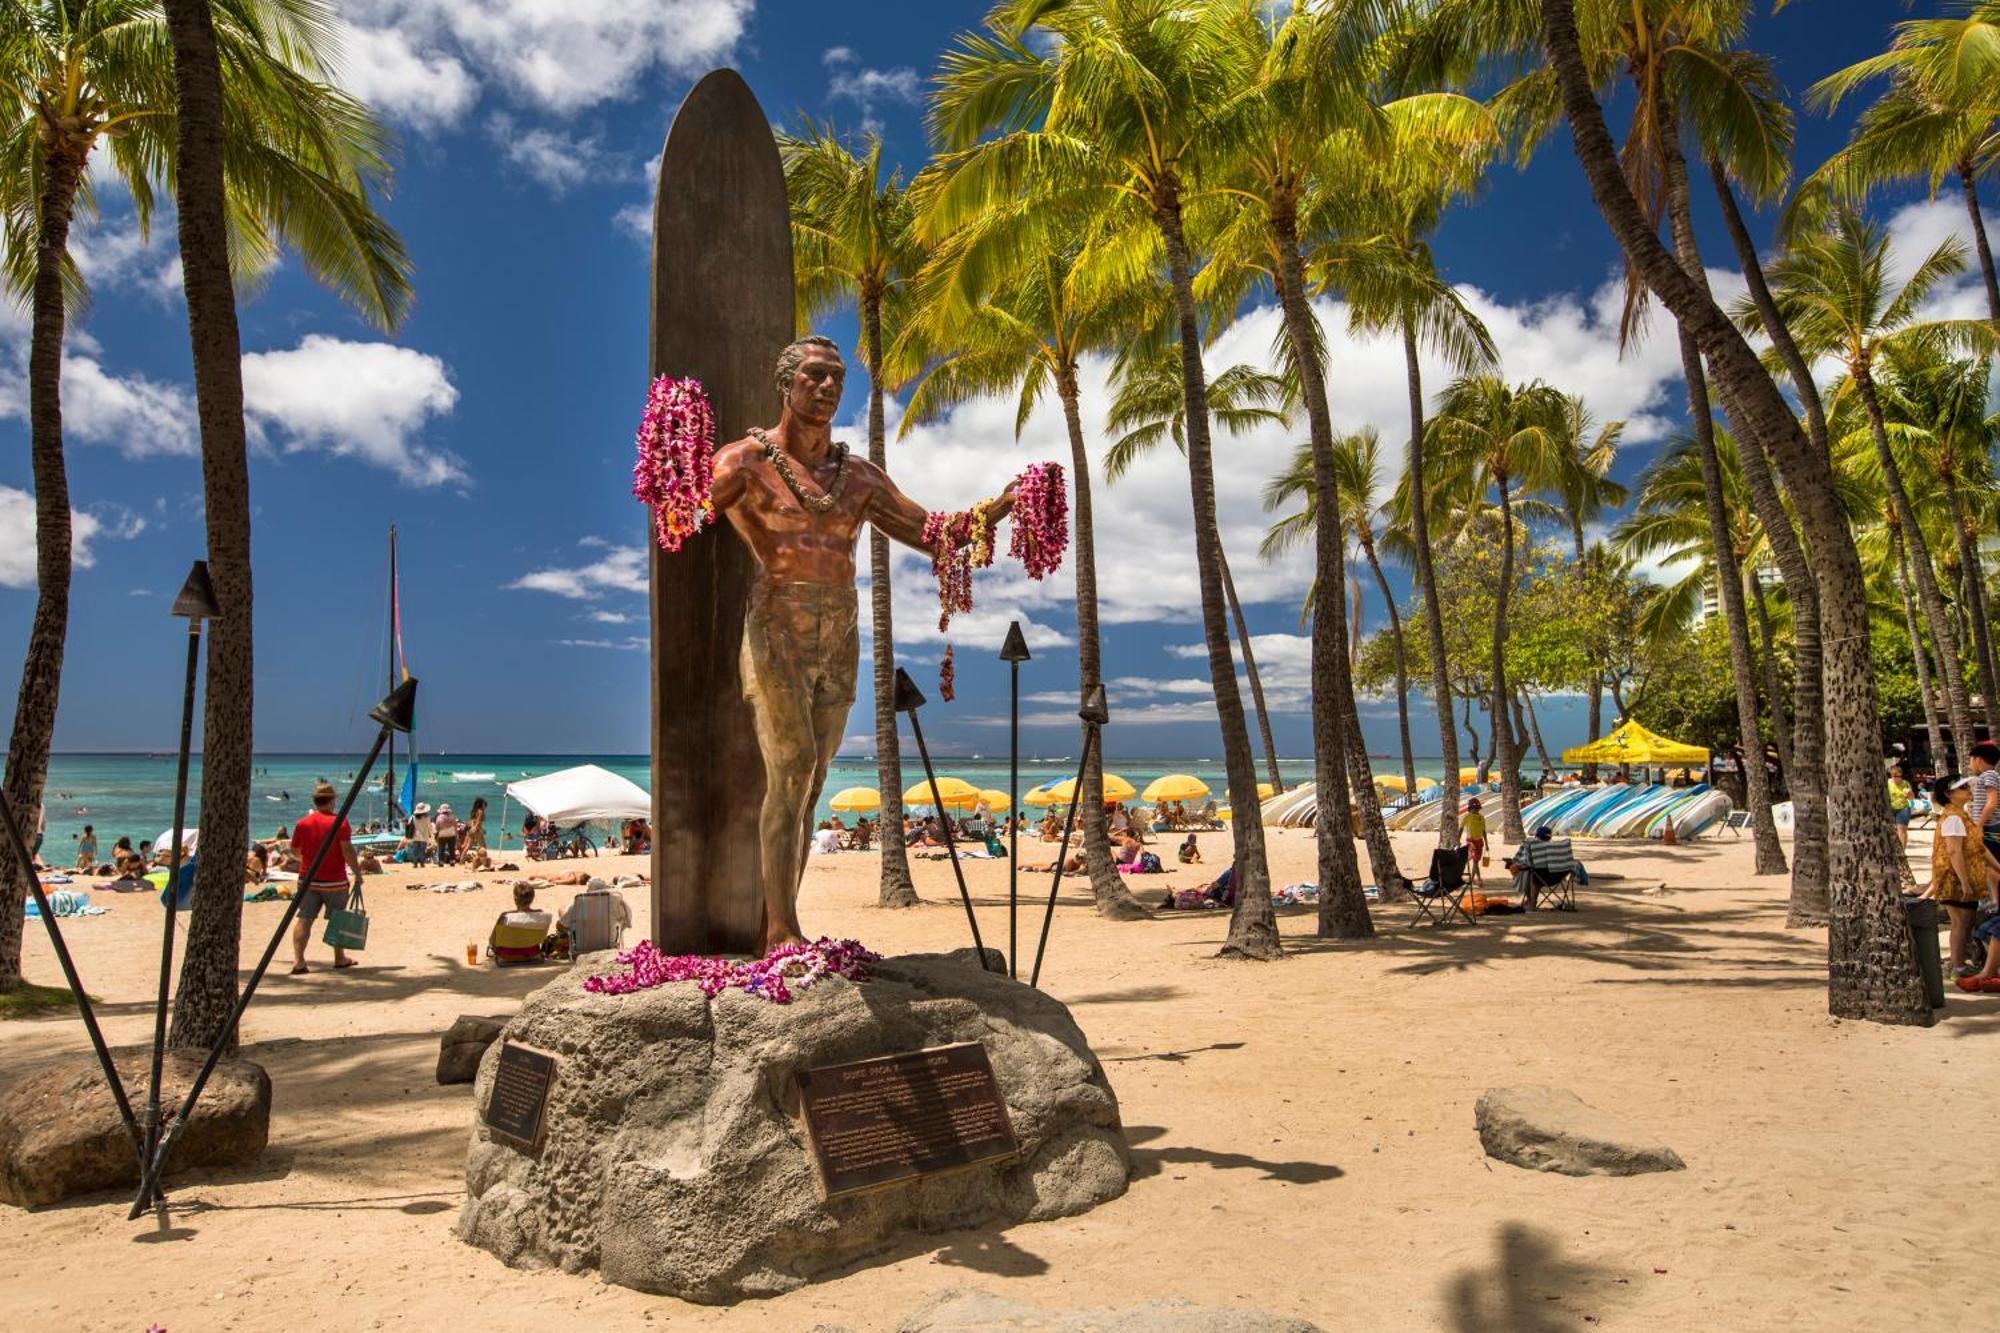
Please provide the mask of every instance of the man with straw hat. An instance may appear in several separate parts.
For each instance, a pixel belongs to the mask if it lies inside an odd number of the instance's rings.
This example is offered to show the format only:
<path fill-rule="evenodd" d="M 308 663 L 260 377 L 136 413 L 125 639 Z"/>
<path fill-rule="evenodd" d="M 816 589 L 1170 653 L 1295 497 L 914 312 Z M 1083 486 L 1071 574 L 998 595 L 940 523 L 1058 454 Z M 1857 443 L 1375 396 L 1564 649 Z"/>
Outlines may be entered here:
<path fill-rule="evenodd" d="M 300 904 L 291 933 L 295 962 L 291 971 L 295 976 L 310 972 L 304 955 L 313 923 L 322 913 L 346 906 L 351 890 L 361 888 L 362 874 L 347 820 L 334 814 L 338 794 L 328 782 L 320 781 L 313 790 L 313 811 L 299 820 L 292 832 L 291 847 L 300 860 L 301 873 L 310 868 L 321 846 L 330 838 L 336 840 L 309 884 L 302 879 L 297 888 Z M 334 968 L 354 967 L 356 961 L 336 945 Z"/>

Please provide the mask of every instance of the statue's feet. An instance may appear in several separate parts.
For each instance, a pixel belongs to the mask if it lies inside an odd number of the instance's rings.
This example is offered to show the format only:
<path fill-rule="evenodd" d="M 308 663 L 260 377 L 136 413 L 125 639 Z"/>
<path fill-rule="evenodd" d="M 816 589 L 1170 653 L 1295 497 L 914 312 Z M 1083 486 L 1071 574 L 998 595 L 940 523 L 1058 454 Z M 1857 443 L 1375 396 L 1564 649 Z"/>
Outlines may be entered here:
<path fill-rule="evenodd" d="M 766 934 L 761 952 L 767 957 L 778 949 L 788 945 L 805 943 L 804 937 L 796 931 L 782 930 Z"/>

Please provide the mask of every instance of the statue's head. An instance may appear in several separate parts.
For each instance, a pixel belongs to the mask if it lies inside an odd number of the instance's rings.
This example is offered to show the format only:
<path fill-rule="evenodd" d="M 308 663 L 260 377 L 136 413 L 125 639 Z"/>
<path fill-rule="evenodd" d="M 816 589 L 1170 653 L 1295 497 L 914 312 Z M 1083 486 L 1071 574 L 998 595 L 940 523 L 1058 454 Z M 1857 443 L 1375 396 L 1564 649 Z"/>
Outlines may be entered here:
<path fill-rule="evenodd" d="M 837 411 L 844 385 L 845 367 L 837 343 L 822 335 L 812 334 L 790 343 L 781 351 L 776 364 L 775 383 L 787 409 L 796 417 L 816 422 L 830 422 Z"/>

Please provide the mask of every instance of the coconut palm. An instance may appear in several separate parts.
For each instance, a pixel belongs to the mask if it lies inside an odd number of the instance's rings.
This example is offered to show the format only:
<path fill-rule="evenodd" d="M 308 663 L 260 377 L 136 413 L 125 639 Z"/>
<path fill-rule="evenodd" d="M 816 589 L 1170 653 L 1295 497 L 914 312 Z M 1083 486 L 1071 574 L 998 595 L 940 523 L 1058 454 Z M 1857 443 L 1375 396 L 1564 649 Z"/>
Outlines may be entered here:
<path fill-rule="evenodd" d="M 869 377 L 868 442 L 870 463 L 887 471 L 884 399 L 885 324 L 893 332 L 908 323 L 911 282 L 924 260 L 911 232 L 912 202 L 899 172 L 884 173 L 881 139 L 871 132 L 862 137 L 858 155 L 828 126 L 805 121 L 799 132 L 778 135 L 791 208 L 794 263 L 801 320 L 807 324 L 848 300 L 855 303 L 861 327 L 863 365 Z M 870 565 L 875 739 L 883 829 L 893 831 L 902 827 L 902 775 L 894 696 L 895 655 L 888 538 L 870 528 Z M 883 907 L 913 906 L 918 900 L 900 837 L 883 837 L 878 902 Z"/>
<path fill-rule="evenodd" d="M 1408 706 L 1409 677 L 1402 616 L 1382 566 L 1377 543 L 1376 519 L 1384 507 L 1377 494 L 1377 480 L 1381 465 L 1380 432 L 1369 426 L 1336 437 L 1331 457 L 1334 488 L 1340 510 L 1338 527 L 1343 528 L 1367 562 L 1387 612 L 1391 639 L 1404 791 L 1415 792 L 1416 782 Z M 1263 506 L 1273 513 L 1296 502 L 1302 507 L 1273 523 L 1260 550 L 1268 560 L 1291 551 L 1318 532 L 1320 477 L 1311 443 L 1300 446 L 1286 470 L 1266 485 Z"/>
<path fill-rule="evenodd" d="M 1896 25 L 1889 50 L 1829 75 L 1807 89 L 1808 104 L 1830 114 L 1851 94 L 1877 79 L 1888 79 L 1888 86 L 1858 118 L 1848 144 L 1807 180 L 1801 193 L 1810 198 L 1824 190 L 1840 201 L 1858 204 L 1883 183 L 1921 179 L 1934 197 L 1947 176 L 1956 176 L 1965 200 L 1992 319 L 2000 320 L 2000 285 L 1978 198 L 1977 181 L 1991 175 L 2000 161 L 2000 105 L 1992 93 L 2000 78 L 2000 1 L 1976 0 L 1963 16 L 1911 20 Z"/>
<path fill-rule="evenodd" d="M 1410 429 L 1402 487 L 1415 501 L 1397 512 L 1408 515 L 1408 554 L 1423 601 L 1431 687 L 1443 764 L 1439 840 L 1441 847 L 1457 846 L 1460 763 L 1442 611 L 1434 567 L 1425 443 L 1427 428 L 1421 357 L 1427 351 L 1461 375 L 1494 365 L 1498 357 L 1487 330 L 1460 295 L 1439 277 L 1427 241 L 1452 201 L 1473 191 L 1499 140 L 1490 118 L 1465 112 L 1455 118 L 1460 132 L 1437 134 L 1441 118 L 1420 98 L 1408 98 L 1384 107 L 1390 137 L 1379 147 L 1358 134 L 1336 136 L 1323 147 L 1322 185 L 1342 209 L 1329 237 L 1320 237 L 1307 257 L 1316 292 L 1335 292 L 1348 300 L 1351 330 L 1359 334 L 1391 334 L 1400 341 L 1404 355 Z M 1365 252 L 1370 246 L 1390 249 L 1395 261 L 1384 264 Z M 1461 132 L 1476 119 L 1485 129 L 1476 135 Z M 1368 247 L 1355 247 L 1354 237 L 1369 238 Z"/>
<path fill-rule="evenodd" d="M 1937 247 L 1898 289 L 1890 275 L 1891 247 L 1885 230 L 1845 207 L 1835 209 L 1826 228 L 1798 235 L 1769 270 L 1778 312 L 1806 354 L 1836 357 L 1849 373 L 1841 392 L 1854 392 L 1866 416 L 1884 486 L 1912 564 L 1919 608 L 1938 655 L 1953 744 L 1963 769 L 1975 735 L 1956 618 L 1946 605 L 1930 549 L 1890 443 L 1874 376 L 1877 359 L 1890 349 L 1931 345 L 1991 345 L 1992 325 L 1984 320 L 1921 320 L 1922 304 L 1940 283 L 1964 268 L 1964 247 L 1954 237 Z M 1738 318 L 1755 318 L 1754 311 L 1742 307 Z"/>
<path fill-rule="evenodd" d="M 891 358 L 892 368 L 914 364 L 931 348 L 948 349 L 917 377 L 899 434 L 942 417 L 954 407 L 975 398 L 1006 395 L 1017 398 L 1016 437 L 1050 390 L 1060 404 L 1071 453 L 1070 479 L 1074 510 L 1073 548 L 1080 685 L 1084 694 L 1103 682 L 1094 533 L 1092 463 L 1081 420 L 1080 358 L 1120 344 L 1141 314 L 1159 303 L 1151 289 L 1079 305 L 1067 282 L 1075 260 L 1074 250 L 1036 249 L 1028 262 L 995 267 L 986 234 L 1008 230 L 1009 218 L 973 224 L 946 241 L 918 281 L 923 313 L 899 340 Z M 1103 761 L 1093 747 L 1079 796 L 1087 867 L 1098 912 L 1117 920 L 1148 915 L 1127 889 L 1113 862 L 1102 795 Z"/>
<path fill-rule="evenodd" d="M 1751 507 L 1740 454 L 1732 436 L 1718 429 L 1706 443 L 1690 432 L 1673 438 L 1643 474 L 1635 511 L 1614 533 L 1621 549 L 1632 556 L 1661 558 L 1688 571 L 1662 602 L 1669 605 L 1697 600 L 1702 588 L 1714 587 L 1725 612 L 1741 615 L 1752 595 L 1756 566 L 1766 544 Z M 1756 668 L 1749 658 L 1750 644 L 1747 624 L 1731 629 L 1728 634 L 1741 751 L 1747 758 L 1765 752 L 1756 699 Z M 1762 763 L 1745 763 L 1746 803 L 1751 819 L 1758 874 L 1784 874 L 1786 862 L 1773 817 L 1767 779 Z M 1735 584 L 1735 597 L 1724 601 L 1725 582 Z M 1726 516 L 1718 544 L 1716 513 Z M 1710 495 L 1721 495 L 1721 506 L 1710 505 Z M 1770 646 L 1767 631 L 1765 651 L 1768 664 Z"/>
<path fill-rule="evenodd" d="M 1540 381 L 1514 387 L 1493 374 L 1455 379 L 1440 396 L 1437 414 L 1429 424 L 1429 441 L 1440 476 L 1453 479 L 1450 487 L 1481 498 L 1490 490 L 1497 499 L 1501 557 L 1492 639 L 1491 713 L 1505 836 L 1519 842 L 1524 836 L 1520 815 L 1519 744 L 1509 717 L 1512 694 L 1506 676 L 1507 613 L 1515 572 L 1517 501 L 1527 494 L 1553 487 L 1560 472 L 1568 404 L 1563 395 Z"/>
<path fill-rule="evenodd" d="M 1257 806 L 1255 764 L 1230 652 L 1200 320 L 1192 285 L 1195 266 L 1185 219 L 1188 200 L 1229 148 L 1208 134 L 1212 114 L 1243 81 L 1238 46 L 1223 39 L 1230 13 L 1177 0 L 1004 0 L 990 12 L 984 33 L 965 35 L 947 52 L 931 110 L 932 135 L 946 150 L 940 185 L 925 211 L 924 234 L 940 237 L 1000 199 L 1060 199 L 1091 217 L 1085 249 L 1128 253 L 1155 270 L 1164 260 L 1179 342 L 1196 562 L 1200 581 L 1203 627 L 1232 803 L 1244 812 Z M 1235 826 L 1237 902 L 1222 951 L 1226 956 L 1272 958 L 1280 953 L 1261 824 L 1246 818 Z"/>
<path fill-rule="evenodd" d="M 40 804 L 61 679 L 71 563 L 70 509 L 60 413 L 62 348 L 68 314 L 81 312 L 88 295 L 68 249 L 72 219 L 95 212 L 92 171 L 115 178 L 128 191 L 142 232 L 156 212 L 156 191 L 173 181 L 179 160 L 179 112 L 167 15 L 151 0 L 0 0 L 0 85 L 15 93 L 0 121 L 0 284 L 32 307 L 29 371 L 30 460 L 36 488 L 38 593 L 9 745 L 5 786 L 17 810 Z M 330 11 L 315 0 L 219 0 L 207 26 L 223 65 L 220 108 L 228 254 L 240 279 L 253 280 L 289 247 L 313 274 L 385 329 L 399 322 L 410 301 L 409 264 L 398 237 L 375 212 L 369 194 L 387 182 L 386 140 L 364 107 L 329 84 L 337 48 Z M 209 567 L 226 612 L 211 633 L 202 800 L 217 844 L 247 840 L 251 681 L 247 482 L 226 441 L 203 432 Z M 203 994 L 234 987 L 240 884 L 220 861 L 201 872 L 184 973 Z M 0 852 L 0 990 L 18 984 L 23 878 Z"/>
<path fill-rule="evenodd" d="M 1107 413 L 1106 430 L 1116 434 L 1105 453 L 1104 467 L 1107 484 L 1116 484 L 1140 458 L 1169 440 L 1182 455 L 1186 454 L 1186 413 L 1178 354 L 1146 355 L 1144 342 L 1118 356 L 1113 369 L 1113 398 Z M 1282 377 L 1242 362 L 1217 373 L 1208 384 L 1209 414 L 1214 427 L 1234 436 L 1288 420 L 1281 405 L 1289 391 Z M 1217 544 L 1223 590 L 1244 665 L 1269 780 L 1275 792 L 1284 790 L 1262 682 L 1248 628 L 1224 548 Z"/>
<path fill-rule="evenodd" d="M 1829 843 L 1829 1008 L 1835 1015 L 1928 1026 L 1934 1019 L 1924 996 L 1899 899 L 1902 858 L 1889 826 L 1880 791 L 1880 719 L 1869 656 L 1866 587 L 1848 520 L 1835 493 L 1829 459 L 1813 449 L 1776 384 L 1725 312 L 1660 241 L 1624 176 L 1595 93 L 1580 39 L 1574 0 L 1539 0 L 1543 55 L 1556 77 L 1558 98 L 1571 129 L 1572 147 L 1607 226 L 1642 280 L 1695 339 L 1719 387 L 1727 394 L 1740 436 L 1756 436 L 1783 469 L 1804 535 L 1812 546 L 1825 645 L 1828 814 L 1845 836 Z"/>
<path fill-rule="evenodd" d="M 1565 511 L 1571 530 L 1576 560 L 1586 559 L 1586 530 L 1604 514 L 1623 505 L 1628 497 L 1626 488 L 1609 477 L 1625 422 L 1615 421 L 1592 433 L 1593 422 L 1581 395 L 1570 395 L 1566 400 L 1564 440 L 1553 488 Z M 1601 713 L 1603 689 L 1602 679 L 1593 671 L 1588 690 L 1587 733 L 1594 738 L 1603 734 Z M 1595 765 L 1588 765 L 1585 778 L 1594 776 Z"/>

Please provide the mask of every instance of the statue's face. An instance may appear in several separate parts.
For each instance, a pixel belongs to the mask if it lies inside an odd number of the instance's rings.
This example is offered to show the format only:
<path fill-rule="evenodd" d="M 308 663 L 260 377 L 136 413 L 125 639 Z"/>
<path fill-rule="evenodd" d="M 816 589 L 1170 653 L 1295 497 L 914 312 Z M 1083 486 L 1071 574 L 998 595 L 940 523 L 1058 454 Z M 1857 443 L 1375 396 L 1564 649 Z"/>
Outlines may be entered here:
<path fill-rule="evenodd" d="M 844 387 L 845 363 L 831 348 L 808 347 L 792 378 L 787 395 L 787 405 L 794 416 L 815 423 L 829 423 L 837 411 Z"/>

